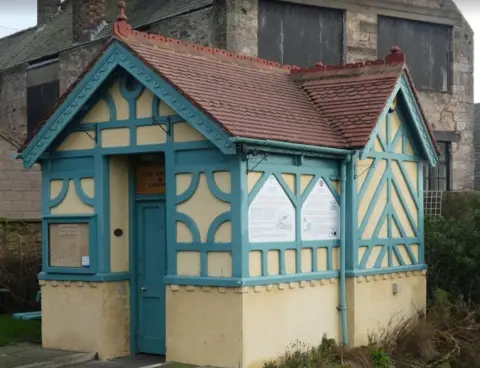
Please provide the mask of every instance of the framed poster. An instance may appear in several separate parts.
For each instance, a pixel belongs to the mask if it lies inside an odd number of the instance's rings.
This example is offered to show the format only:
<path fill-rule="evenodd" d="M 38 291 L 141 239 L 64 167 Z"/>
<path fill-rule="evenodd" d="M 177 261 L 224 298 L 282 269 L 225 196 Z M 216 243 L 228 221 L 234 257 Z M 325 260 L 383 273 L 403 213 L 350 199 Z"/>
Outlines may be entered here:
<path fill-rule="evenodd" d="M 44 245 L 43 245 L 45 253 L 43 263 L 45 272 L 60 273 L 96 273 L 96 256 L 93 250 L 97 241 L 96 236 L 96 216 L 53 216 L 43 218 Z"/>
<path fill-rule="evenodd" d="M 295 217 L 296 212 L 292 203 L 282 187 L 274 175 L 270 175 L 249 206 L 248 217 L 249 242 L 253 243 L 268 242 L 290 242 L 295 241 L 296 236 Z"/>
<path fill-rule="evenodd" d="M 49 223 L 49 267 L 64 267 L 75 268 L 90 267 L 90 249 L 89 223 Z"/>
<path fill-rule="evenodd" d="M 334 239 L 339 239 L 340 235 L 340 207 L 328 186 L 323 179 L 319 179 L 304 202 L 301 209 L 301 224 L 302 222 L 301 236 L 302 240 L 307 241 L 325 240 Z"/>

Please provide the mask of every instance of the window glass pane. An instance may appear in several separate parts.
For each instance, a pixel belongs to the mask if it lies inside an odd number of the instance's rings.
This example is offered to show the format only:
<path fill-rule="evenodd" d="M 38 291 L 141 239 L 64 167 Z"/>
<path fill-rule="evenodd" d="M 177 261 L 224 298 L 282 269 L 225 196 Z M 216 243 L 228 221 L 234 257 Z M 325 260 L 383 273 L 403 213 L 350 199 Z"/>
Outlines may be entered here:
<path fill-rule="evenodd" d="M 446 160 L 447 154 L 447 144 L 444 142 L 438 142 L 440 151 L 440 161 L 444 162 Z"/>
<path fill-rule="evenodd" d="M 446 164 L 439 164 L 438 167 L 438 174 L 439 178 L 447 179 L 447 168 Z"/>
<path fill-rule="evenodd" d="M 438 190 L 446 191 L 447 189 L 447 180 L 445 179 L 438 179 Z"/>

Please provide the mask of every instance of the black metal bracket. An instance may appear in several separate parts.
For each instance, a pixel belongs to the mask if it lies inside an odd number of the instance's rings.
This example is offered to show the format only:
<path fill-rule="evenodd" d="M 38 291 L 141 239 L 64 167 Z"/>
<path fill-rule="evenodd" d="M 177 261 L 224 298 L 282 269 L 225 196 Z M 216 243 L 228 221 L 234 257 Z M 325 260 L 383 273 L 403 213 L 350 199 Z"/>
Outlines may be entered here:
<path fill-rule="evenodd" d="M 96 143 L 97 143 L 97 134 L 94 135 L 96 136 L 92 136 L 89 132 L 90 131 L 83 131 L 86 135 Z"/>
<path fill-rule="evenodd" d="M 170 118 L 168 118 L 167 129 L 165 129 L 163 125 L 158 121 L 157 121 L 155 117 L 152 117 L 152 124 L 156 124 L 157 125 L 169 136 L 171 135 L 170 126 Z"/>
<path fill-rule="evenodd" d="M 254 157 L 256 157 L 260 152 L 257 150 L 253 150 L 247 153 L 246 162 L 247 167 L 246 170 L 247 174 L 253 172 L 261 163 L 267 159 L 268 155 L 266 152 L 260 153 L 264 156 L 260 159 L 260 161 L 255 164 L 251 169 L 249 169 L 248 164 L 248 154 L 250 154 Z"/>
<path fill-rule="evenodd" d="M 374 159 L 371 164 L 363 171 L 359 174 L 355 174 L 354 177 L 356 179 L 363 175 L 364 174 L 372 168 L 374 168 L 376 166 L 376 162 Z"/>

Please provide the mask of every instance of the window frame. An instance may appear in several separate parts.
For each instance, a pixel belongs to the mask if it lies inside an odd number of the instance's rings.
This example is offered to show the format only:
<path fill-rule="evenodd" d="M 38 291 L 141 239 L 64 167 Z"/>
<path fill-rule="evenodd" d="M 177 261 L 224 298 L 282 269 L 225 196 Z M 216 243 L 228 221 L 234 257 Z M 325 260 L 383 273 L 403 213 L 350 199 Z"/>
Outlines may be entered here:
<path fill-rule="evenodd" d="M 60 62 L 58 57 L 55 57 L 30 63 L 27 69 L 26 86 L 26 94 L 25 98 L 26 102 L 26 130 L 27 136 L 30 136 L 37 128 L 44 118 L 45 119 L 57 102 L 61 94 L 60 87 Z M 49 102 L 45 104 L 45 110 L 42 117 L 37 117 L 37 121 L 32 121 L 33 117 L 31 117 L 29 106 L 32 102 L 31 99 L 37 100 L 37 97 L 32 97 L 29 92 L 35 89 L 41 88 L 44 86 L 48 86 L 52 88 L 56 87 L 56 95 L 47 101 Z"/>
<path fill-rule="evenodd" d="M 424 191 L 452 191 L 452 176 L 453 172 L 452 167 L 452 141 L 446 140 L 438 140 L 437 142 L 441 151 L 438 163 L 436 167 L 429 167 L 428 163 L 424 164 L 423 180 L 424 186 Z M 445 175 L 440 176 L 439 170 L 441 166 L 445 166 Z M 440 180 L 445 180 L 445 188 L 440 188 Z M 436 182 L 436 188 L 432 189 L 431 181 Z M 431 175 L 434 171 L 437 175 Z M 444 152 L 442 152 L 442 147 L 444 147 Z"/>
<path fill-rule="evenodd" d="M 379 14 L 377 20 L 377 34 L 379 35 L 377 38 L 377 52 L 380 52 L 380 34 L 384 34 L 380 30 L 380 26 L 381 19 L 388 19 L 396 21 L 401 21 L 434 26 L 447 28 L 447 35 L 448 45 L 446 61 L 447 66 L 446 84 L 446 89 L 442 88 L 438 89 L 431 85 L 427 87 L 416 83 L 416 88 L 420 91 L 447 93 L 451 94 L 453 85 L 454 61 L 453 63 L 454 30 L 452 25 L 444 23 L 438 23 L 430 21 L 425 21 L 403 17 L 381 14 Z M 394 40 L 390 46 L 391 48 L 395 44 L 400 47 L 399 42 Z M 408 50 L 401 50 L 406 54 L 407 62 L 408 64 L 408 56 L 409 54 Z M 398 38 L 397 34 L 394 38 Z M 382 57 L 386 55 L 378 55 Z M 411 78 L 414 78 L 413 74 Z"/>
<path fill-rule="evenodd" d="M 97 252 L 97 217 L 95 213 L 90 215 L 56 215 L 44 216 L 42 219 L 42 235 L 43 239 L 42 243 L 43 253 L 43 272 L 50 274 L 75 274 L 92 275 L 98 273 Z M 54 266 L 50 265 L 50 224 L 75 224 L 77 223 L 88 224 L 89 226 L 89 267 L 70 267 Z"/>

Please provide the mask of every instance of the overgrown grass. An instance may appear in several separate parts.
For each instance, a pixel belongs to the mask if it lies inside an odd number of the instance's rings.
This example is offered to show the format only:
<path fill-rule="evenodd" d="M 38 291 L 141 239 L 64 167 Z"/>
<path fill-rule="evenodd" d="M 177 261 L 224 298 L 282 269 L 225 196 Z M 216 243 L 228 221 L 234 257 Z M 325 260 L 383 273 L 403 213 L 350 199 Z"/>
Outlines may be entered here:
<path fill-rule="evenodd" d="M 14 319 L 11 315 L 0 315 L 0 346 L 21 342 L 28 342 L 37 343 L 41 341 L 41 321 L 30 321 L 18 320 Z"/>
<path fill-rule="evenodd" d="M 473 308 L 461 299 L 452 300 L 450 296 L 444 292 L 438 290 L 432 304 L 428 307 L 427 312 L 420 311 L 391 325 L 383 331 L 374 336 L 370 336 L 370 343 L 366 346 L 349 349 L 342 349 L 334 341 L 324 337 L 321 344 L 316 347 L 311 347 L 301 343 L 297 343 L 279 359 L 265 364 L 263 368 L 341 368 L 345 367 L 366 368 L 428 368 L 432 367 L 447 368 L 471 368 L 480 367 L 480 309 Z"/>

